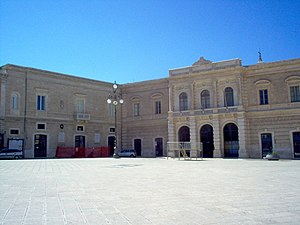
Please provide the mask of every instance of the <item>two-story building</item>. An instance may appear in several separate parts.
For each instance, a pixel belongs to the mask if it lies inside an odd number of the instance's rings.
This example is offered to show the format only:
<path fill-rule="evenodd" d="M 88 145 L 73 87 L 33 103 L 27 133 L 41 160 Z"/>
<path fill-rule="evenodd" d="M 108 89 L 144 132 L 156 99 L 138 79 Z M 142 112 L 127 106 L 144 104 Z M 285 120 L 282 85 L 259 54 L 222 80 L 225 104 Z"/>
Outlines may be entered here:
<path fill-rule="evenodd" d="M 300 95 L 299 90 L 300 80 L 299 59 L 268 63 L 261 62 L 256 65 L 242 66 L 241 60 L 237 59 L 213 63 L 200 57 L 200 60 L 188 67 L 170 70 L 169 85 L 170 95 L 168 125 L 168 141 L 190 141 L 193 149 L 202 146 L 204 157 L 242 157 L 261 158 L 274 149 L 284 158 L 300 158 L 299 151 L 300 123 Z"/>
<path fill-rule="evenodd" d="M 169 77 L 160 79 L 120 85 L 119 92 L 125 103 L 118 106 L 117 123 L 114 123 L 114 107 L 106 103 L 112 84 L 104 82 L 77 77 L 36 69 L 12 65 L 1 66 L 0 79 L 0 147 L 6 146 L 9 140 L 24 140 L 25 157 L 54 157 L 56 146 L 90 147 L 113 146 L 117 133 L 118 147 L 135 149 L 138 156 L 147 157 L 164 156 L 168 154 L 169 143 L 189 142 L 191 151 L 202 149 L 203 157 L 222 157 L 261 158 L 271 151 L 277 151 L 282 158 L 300 158 L 300 59 L 294 59 L 268 63 L 259 62 L 255 65 L 243 66 L 240 59 L 236 59 L 218 62 L 212 62 L 202 57 L 190 66 L 169 70 Z"/>
<path fill-rule="evenodd" d="M 106 99 L 111 91 L 111 84 L 99 81 L 72 76 L 36 69 L 12 65 L 6 65 L 1 68 L 1 110 L 0 119 L 1 146 L 6 146 L 10 143 L 17 144 L 19 139 L 21 144 L 23 144 L 25 158 L 48 157 L 55 157 L 56 150 L 57 146 L 83 147 L 96 147 L 109 145 L 113 146 L 115 135 L 114 113 L 112 106 L 106 103 Z"/>

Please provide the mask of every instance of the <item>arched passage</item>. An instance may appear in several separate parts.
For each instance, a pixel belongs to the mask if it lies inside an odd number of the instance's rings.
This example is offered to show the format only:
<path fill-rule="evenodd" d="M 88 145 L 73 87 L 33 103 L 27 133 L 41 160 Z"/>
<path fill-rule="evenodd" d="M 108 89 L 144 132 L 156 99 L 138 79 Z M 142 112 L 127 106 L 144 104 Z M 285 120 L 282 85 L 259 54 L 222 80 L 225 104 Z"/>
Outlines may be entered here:
<path fill-rule="evenodd" d="M 179 129 L 178 134 L 178 141 L 181 142 L 190 142 L 190 128 L 186 126 L 183 126 Z M 183 143 L 181 143 L 182 148 L 184 149 L 184 154 L 181 150 L 180 154 L 183 156 L 185 154 L 187 154 L 188 158 L 190 155 L 190 150 L 185 149 L 185 144 Z"/>
<path fill-rule="evenodd" d="M 223 130 L 224 138 L 224 157 L 238 157 L 239 155 L 239 142 L 238 131 L 238 127 L 233 123 L 229 123 L 225 125 Z"/>
<path fill-rule="evenodd" d="M 200 139 L 202 143 L 203 155 L 204 158 L 212 158 L 213 156 L 214 147 L 213 138 L 213 128 L 211 125 L 207 124 L 203 126 L 202 127 L 200 130 Z"/>
<path fill-rule="evenodd" d="M 189 127 L 185 126 L 183 126 L 179 129 L 178 134 L 178 138 L 179 142 L 190 142 L 190 131 Z"/>

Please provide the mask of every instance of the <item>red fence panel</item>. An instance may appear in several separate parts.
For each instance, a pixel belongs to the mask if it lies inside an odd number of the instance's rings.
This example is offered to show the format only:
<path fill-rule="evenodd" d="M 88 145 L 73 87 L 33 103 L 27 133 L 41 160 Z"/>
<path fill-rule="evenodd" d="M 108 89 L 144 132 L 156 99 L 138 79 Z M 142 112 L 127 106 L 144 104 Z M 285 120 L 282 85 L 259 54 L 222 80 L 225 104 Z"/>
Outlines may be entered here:
<path fill-rule="evenodd" d="M 56 153 L 56 158 L 87 158 L 106 157 L 110 157 L 110 151 L 109 147 L 101 147 L 89 148 L 67 147 L 57 146 Z"/>
<path fill-rule="evenodd" d="M 70 158 L 75 156 L 75 152 L 73 147 L 64 147 L 58 146 L 56 150 L 56 157 L 59 158 Z"/>
<path fill-rule="evenodd" d="M 110 157 L 110 148 L 108 147 L 100 147 L 100 157 Z"/>

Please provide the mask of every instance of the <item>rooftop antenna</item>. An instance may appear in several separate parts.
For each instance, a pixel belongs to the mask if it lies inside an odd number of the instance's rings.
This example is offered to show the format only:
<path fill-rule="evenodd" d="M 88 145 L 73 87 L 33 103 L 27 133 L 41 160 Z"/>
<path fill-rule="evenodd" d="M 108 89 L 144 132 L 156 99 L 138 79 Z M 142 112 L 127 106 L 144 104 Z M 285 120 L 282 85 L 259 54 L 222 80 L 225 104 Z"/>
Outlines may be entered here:
<path fill-rule="evenodd" d="M 258 54 L 259 58 L 258 56 L 258 63 L 263 63 L 263 62 L 260 49 L 259 48 Z"/>

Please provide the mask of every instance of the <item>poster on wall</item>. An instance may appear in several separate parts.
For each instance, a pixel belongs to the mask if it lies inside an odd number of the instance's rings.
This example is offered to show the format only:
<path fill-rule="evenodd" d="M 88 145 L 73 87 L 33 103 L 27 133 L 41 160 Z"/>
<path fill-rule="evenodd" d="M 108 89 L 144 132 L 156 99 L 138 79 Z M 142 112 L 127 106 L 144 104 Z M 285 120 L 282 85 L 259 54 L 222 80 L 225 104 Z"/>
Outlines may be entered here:
<path fill-rule="evenodd" d="M 24 139 L 8 139 L 8 148 L 10 149 L 14 149 L 23 150 Z"/>

